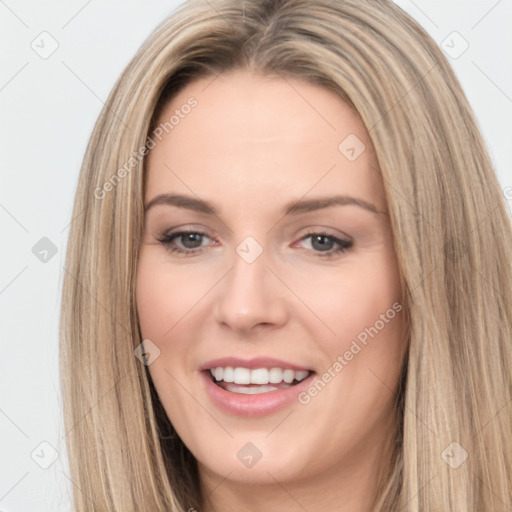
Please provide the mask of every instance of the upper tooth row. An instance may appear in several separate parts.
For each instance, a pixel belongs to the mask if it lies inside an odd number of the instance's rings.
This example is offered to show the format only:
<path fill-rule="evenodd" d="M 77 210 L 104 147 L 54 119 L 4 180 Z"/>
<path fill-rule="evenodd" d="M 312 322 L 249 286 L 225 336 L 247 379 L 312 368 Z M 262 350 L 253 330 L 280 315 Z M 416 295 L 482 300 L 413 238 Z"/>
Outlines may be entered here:
<path fill-rule="evenodd" d="M 277 384 L 283 381 L 290 384 L 295 380 L 301 381 L 308 376 L 309 371 L 296 371 L 289 369 L 273 368 L 269 369 L 263 368 L 255 369 L 251 369 L 240 367 L 219 367 L 210 369 L 210 371 L 217 381 L 232 382 L 236 384 Z"/>

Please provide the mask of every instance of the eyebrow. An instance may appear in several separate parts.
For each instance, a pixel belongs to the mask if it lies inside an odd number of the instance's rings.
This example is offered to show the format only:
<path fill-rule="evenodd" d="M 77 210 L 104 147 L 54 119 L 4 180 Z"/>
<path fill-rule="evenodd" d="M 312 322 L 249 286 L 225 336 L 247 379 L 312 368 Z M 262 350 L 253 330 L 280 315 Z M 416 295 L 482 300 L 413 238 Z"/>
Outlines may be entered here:
<path fill-rule="evenodd" d="M 310 212 L 334 206 L 353 205 L 360 207 L 375 214 L 379 213 L 376 207 L 371 203 L 367 201 L 349 196 L 338 195 L 334 196 L 322 197 L 292 201 L 283 208 L 283 215 L 296 215 Z M 150 200 L 145 207 L 145 212 L 157 205 L 166 205 L 173 206 L 211 215 L 218 215 L 218 210 L 211 204 L 206 201 L 189 196 L 178 194 L 172 194 L 168 193 L 158 195 Z"/>

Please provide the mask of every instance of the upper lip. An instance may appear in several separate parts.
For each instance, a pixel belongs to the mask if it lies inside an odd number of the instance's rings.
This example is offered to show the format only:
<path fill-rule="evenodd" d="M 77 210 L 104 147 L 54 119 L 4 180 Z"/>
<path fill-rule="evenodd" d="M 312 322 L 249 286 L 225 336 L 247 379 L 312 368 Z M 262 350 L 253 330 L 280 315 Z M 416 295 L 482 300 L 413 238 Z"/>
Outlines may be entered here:
<path fill-rule="evenodd" d="M 261 356 L 249 359 L 244 359 L 236 357 L 226 357 L 209 360 L 203 364 L 200 368 L 201 371 L 219 367 L 234 367 L 232 368 L 241 367 L 250 369 L 267 368 L 274 368 L 276 367 L 284 369 L 291 369 L 297 371 L 311 371 L 311 368 L 274 358 Z"/>

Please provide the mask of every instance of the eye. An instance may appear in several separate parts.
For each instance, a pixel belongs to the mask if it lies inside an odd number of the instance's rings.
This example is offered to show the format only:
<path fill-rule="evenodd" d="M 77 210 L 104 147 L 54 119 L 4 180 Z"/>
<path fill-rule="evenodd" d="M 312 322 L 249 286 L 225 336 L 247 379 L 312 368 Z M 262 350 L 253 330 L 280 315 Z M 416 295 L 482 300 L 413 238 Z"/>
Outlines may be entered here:
<path fill-rule="evenodd" d="M 311 238 L 311 242 L 310 244 L 317 256 L 326 258 L 334 256 L 341 253 L 346 252 L 353 246 L 353 241 L 349 240 L 343 240 L 331 234 L 324 232 L 310 232 L 301 238 L 301 241 Z"/>
<path fill-rule="evenodd" d="M 164 245 L 171 253 L 195 254 L 202 251 L 202 241 L 204 237 L 209 238 L 206 233 L 190 230 L 184 230 L 174 233 L 161 235 L 158 241 Z M 178 246 L 175 244 L 175 240 L 181 240 L 183 247 Z"/>

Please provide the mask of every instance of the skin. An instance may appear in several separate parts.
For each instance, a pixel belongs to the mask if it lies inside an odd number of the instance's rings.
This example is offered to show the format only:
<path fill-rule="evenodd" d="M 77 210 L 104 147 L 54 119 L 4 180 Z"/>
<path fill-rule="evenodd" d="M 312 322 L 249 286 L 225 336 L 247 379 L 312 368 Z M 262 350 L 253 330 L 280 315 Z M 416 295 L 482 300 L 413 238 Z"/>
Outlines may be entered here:
<path fill-rule="evenodd" d="M 192 82 L 167 105 L 160 119 L 163 123 L 193 95 L 199 103 L 148 153 L 145 204 L 161 193 L 185 194 L 211 202 L 219 212 L 215 216 L 161 203 L 147 210 L 137 276 L 137 306 L 141 331 L 161 352 L 148 369 L 167 414 L 181 438 L 198 461 L 201 482 L 207 497 L 202 510 L 291 511 L 334 510 L 356 512 L 371 510 L 379 470 L 386 461 L 388 444 L 394 424 L 394 400 L 405 350 L 403 311 L 395 314 L 307 405 L 297 402 L 271 415 L 245 419 L 219 410 L 204 391 L 198 369 L 206 360 L 226 356 L 270 356 L 303 365 L 321 375 L 349 349 L 353 340 L 397 303 L 402 304 L 402 294 L 382 182 L 370 138 L 360 118 L 335 93 L 300 80 L 265 77 L 240 69 Z M 293 200 L 345 194 L 374 204 L 377 214 L 354 204 L 330 207 L 298 215 L 282 215 L 283 206 Z M 171 245 L 197 252 L 191 255 L 172 253 L 159 239 L 163 234 L 191 228 L 207 236 L 175 238 Z M 367 147 L 358 158 L 351 162 L 337 147 L 350 134 L 355 134 Z M 249 265 L 235 250 L 245 236 L 252 236 L 264 251 Z M 249 469 L 236 456 L 247 441 L 256 445 L 263 457 Z M 336 242 L 305 235 L 311 231 L 353 241 L 351 249 L 335 255 Z M 324 251 L 333 253 L 331 258 L 322 257 Z"/>

